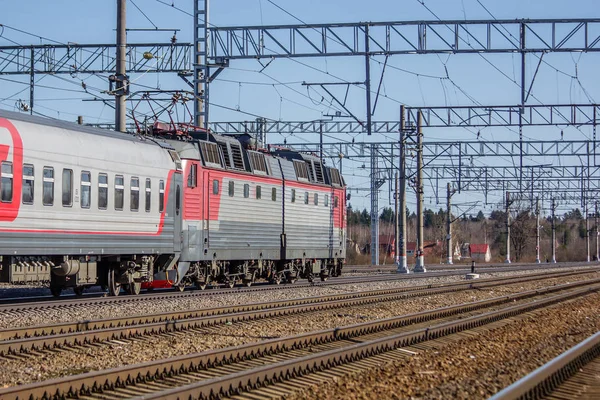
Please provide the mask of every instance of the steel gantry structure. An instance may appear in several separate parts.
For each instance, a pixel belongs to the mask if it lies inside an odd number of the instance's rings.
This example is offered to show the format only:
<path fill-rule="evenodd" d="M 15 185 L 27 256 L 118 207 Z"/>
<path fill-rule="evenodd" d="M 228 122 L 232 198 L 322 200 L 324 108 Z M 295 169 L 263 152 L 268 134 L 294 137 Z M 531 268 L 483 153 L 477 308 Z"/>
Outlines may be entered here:
<path fill-rule="evenodd" d="M 392 143 L 390 150 L 400 161 L 391 165 L 404 165 L 407 151 L 416 151 L 420 160 L 416 165 L 401 169 L 399 193 L 404 192 L 407 174 L 422 174 L 418 186 L 422 189 L 424 179 L 450 179 L 465 190 L 478 188 L 498 189 L 501 181 L 504 190 L 514 188 L 515 170 L 509 166 L 486 169 L 479 182 L 473 174 L 482 171 L 469 164 L 469 159 L 490 154 L 521 157 L 518 166 L 519 188 L 526 187 L 529 173 L 535 173 L 537 167 L 524 165 L 522 156 L 535 153 L 560 156 L 568 154 L 584 158 L 583 151 L 588 152 L 585 165 L 554 169 L 546 181 L 541 174 L 537 182 L 587 182 L 588 188 L 594 185 L 590 179 L 595 177 L 597 146 L 595 139 L 598 105 L 592 104 L 528 105 L 531 86 L 526 87 L 526 54 L 539 53 L 538 69 L 546 52 L 600 52 L 600 19 L 555 19 L 408 21 L 220 27 L 209 24 L 209 0 L 194 0 L 194 42 L 190 44 L 177 43 L 159 44 L 126 44 L 126 72 L 174 72 L 184 76 L 193 76 L 196 124 L 208 127 L 219 133 L 257 132 L 290 134 L 295 133 L 384 133 L 401 134 L 395 148 Z M 363 118 L 345 122 L 333 121 L 292 122 L 284 121 L 213 122 L 209 118 L 209 87 L 215 76 L 233 60 L 266 58 L 319 57 L 325 56 L 364 56 L 365 66 L 366 111 Z M 372 121 L 370 63 L 375 56 L 439 54 L 481 54 L 485 53 L 507 53 L 521 55 L 520 103 L 514 105 L 405 108 L 398 121 Z M 0 74 L 29 74 L 32 83 L 31 102 L 33 106 L 34 74 L 87 73 L 114 72 L 116 65 L 116 45 L 69 45 L 18 46 L 0 47 Z M 519 142 L 423 142 L 422 128 L 455 127 L 519 126 Z M 522 131 L 523 126 L 594 126 L 593 142 L 529 142 L 523 140 Z M 377 191 L 381 185 L 381 173 L 377 160 L 383 158 L 372 153 L 371 178 L 371 215 L 373 230 L 377 232 Z M 362 149 L 342 143 L 330 144 L 325 143 L 321 146 L 335 146 L 350 159 L 350 152 L 374 149 L 376 144 L 364 143 Z M 430 163 L 435 159 L 456 161 L 458 165 L 436 166 Z M 372 248 L 378 249 L 378 235 L 374 234 Z M 572 179 L 579 172 L 582 179 Z M 374 264 L 379 261 L 373 253 Z"/>

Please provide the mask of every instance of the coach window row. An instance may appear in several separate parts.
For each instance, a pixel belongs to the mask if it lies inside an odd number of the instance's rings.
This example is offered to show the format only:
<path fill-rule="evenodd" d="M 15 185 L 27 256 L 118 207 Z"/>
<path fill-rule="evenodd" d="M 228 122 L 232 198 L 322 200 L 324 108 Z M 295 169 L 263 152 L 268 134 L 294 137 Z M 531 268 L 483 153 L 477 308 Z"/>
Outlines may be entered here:
<path fill-rule="evenodd" d="M 13 167 L 11 162 L 2 162 L 1 166 L 0 197 L 2 202 L 11 202 L 13 197 Z M 47 206 L 54 206 L 54 200 L 55 172 L 53 167 L 44 166 L 42 180 L 42 205 Z M 30 205 L 34 203 L 34 187 L 35 177 L 33 164 L 23 164 L 22 203 Z M 88 171 L 82 171 L 80 179 L 80 207 L 84 209 L 91 209 L 92 185 L 92 174 Z M 73 169 L 63 169 L 62 174 L 62 207 L 73 207 Z M 98 173 L 98 209 L 104 210 L 108 208 L 109 191 L 108 174 L 104 173 Z M 124 207 L 125 188 L 123 175 L 116 175 L 114 182 L 114 206 L 116 211 L 122 211 Z M 130 177 L 130 211 L 139 211 L 140 199 L 140 177 Z M 151 212 L 152 188 L 150 178 L 146 178 L 144 184 L 145 212 Z M 163 213 L 164 207 L 165 185 L 163 180 L 159 180 L 159 212 Z"/>

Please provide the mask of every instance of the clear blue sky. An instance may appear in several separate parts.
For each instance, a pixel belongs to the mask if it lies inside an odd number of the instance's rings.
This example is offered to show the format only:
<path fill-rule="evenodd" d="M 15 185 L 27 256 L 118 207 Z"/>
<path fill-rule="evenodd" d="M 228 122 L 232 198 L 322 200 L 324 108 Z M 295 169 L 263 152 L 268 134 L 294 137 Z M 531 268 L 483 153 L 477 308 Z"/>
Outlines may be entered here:
<path fill-rule="evenodd" d="M 430 10 L 442 19 L 490 19 L 487 9 L 497 19 L 599 17 L 597 0 L 560 1 L 556 0 L 424 0 L 425 8 L 420 0 L 371 0 L 367 2 L 355 0 L 309 0 L 301 1 L 279 0 L 222 0 L 211 2 L 210 22 L 217 26 L 275 24 L 294 24 L 299 22 L 289 14 L 308 23 L 408 20 L 435 20 Z M 380 99 L 374 120 L 396 120 L 400 103 L 411 105 L 464 105 L 473 103 L 464 93 L 482 104 L 516 104 L 519 100 L 519 87 L 510 81 L 519 79 L 519 57 L 512 55 L 487 55 L 487 59 L 503 72 L 505 77 L 477 55 L 425 56 L 410 55 L 390 57 L 389 65 L 414 72 L 408 73 L 388 68 L 383 81 L 383 93 L 387 96 Z M 260 74 L 261 65 L 256 61 L 232 61 L 211 87 L 211 99 L 213 103 L 278 120 L 314 120 L 333 110 L 322 92 L 302 87 L 301 81 L 335 81 L 337 77 L 350 81 L 364 81 L 364 59 L 347 57 L 343 58 L 302 59 L 304 66 L 290 60 L 277 59 Z M 0 45 L 51 43 L 36 36 L 64 43 L 111 43 L 115 41 L 116 0 L 93 1 L 69 0 L 42 1 L 34 0 L 9 1 L 1 0 L 0 24 L 8 26 L 0 30 Z M 600 89 L 597 78 L 599 54 L 548 54 L 543 57 L 549 64 L 540 68 L 530 103 L 584 103 L 600 98 Z M 52 76 L 38 76 L 36 110 L 50 117 L 73 120 L 80 114 L 89 122 L 112 122 L 113 110 L 97 102 L 82 102 L 93 97 L 81 90 L 81 82 L 85 82 L 92 94 L 99 95 L 109 87 L 104 76 L 75 75 L 62 77 L 68 81 Z M 193 0 L 128 0 L 127 24 L 131 28 L 176 28 L 181 30 L 177 35 L 179 42 L 191 42 L 193 19 L 188 15 L 193 9 Z M 0 108 L 13 109 L 19 100 L 28 102 L 28 76 L 8 77 L 24 84 L 0 81 Z M 188 89 L 182 81 L 174 75 L 148 73 L 131 76 L 136 83 L 164 89 Z M 368 171 L 361 169 L 362 162 L 346 165 L 347 178 L 353 187 L 368 187 Z M 426 131 L 426 140 L 454 138 L 474 139 L 474 132 L 460 129 L 445 130 Z M 172 32 L 130 32 L 128 42 L 168 42 Z M 351 87 L 347 104 L 359 118 L 364 118 L 364 88 Z M 252 116 L 216 107 L 211 108 L 211 119 L 215 121 L 250 120 Z M 531 129 L 525 132 L 529 138 L 559 138 L 560 128 Z M 482 132 L 482 138 L 504 139 L 517 138 L 513 130 L 489 129 Z M 369 205 L 364 193 L 353 193 L 352 205 L 361 208 Z M 372 64 L 372 79 L 375 84 L 379 79 L 383 58 L 377 58 Z M 590 130 L 565 130 L 567 137 L 581 139 L 589 135 Z M 439 209 L 444 203 L 437 204 L 429 187 L 427 191 L 427 206 Z M 531 78 L 538 59 L 528 55 L 527 75 Z M 379 206 L 389 205 L 389 194 L 383 189 Z M 317 141 L 314 136 L 286 138 L 289 141 Z M 454 84 L 434 77 L 445 76 L 444 63 Z M 576 67 L 579 79 L 586 91 L 568 75 L 575 75 Z M 483 196 L 471 195 L 463 200 L 483 200 Z M 509 164 L 515 160 L 495 160 L 495 164 Z M 278 142 L 284 138 L 273 136 L 269 141 Z M 369 140 L 365 135 L 359 135 L 355 140 Z M 374 140 L 387 140 L 391 138 L 376 136 Z M 546 163 L 557 163 L 561 160 L 542 160 Z M 18 32 L 12 28 L 28 32 L 34 36 Z M 285 13 L 273 3 L 290 12 Z M 276 81 L 290 84 L 280 86 Z"/>

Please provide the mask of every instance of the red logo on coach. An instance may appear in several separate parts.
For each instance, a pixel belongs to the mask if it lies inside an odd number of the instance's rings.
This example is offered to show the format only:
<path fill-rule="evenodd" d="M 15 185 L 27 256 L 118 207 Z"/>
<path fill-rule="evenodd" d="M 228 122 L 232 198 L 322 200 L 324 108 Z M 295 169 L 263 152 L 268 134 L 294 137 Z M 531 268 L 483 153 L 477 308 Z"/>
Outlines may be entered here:
<path fill-rule="evenodd" d="M 12 199 L 9 203 L 4 201 L 0 202 L 0 221 L 11 222 L 15 220 L 18 215 L 21 201 L 22 183 L 23 151 L 23 147 L 22 140 L 18 131 L 14 125 L 6 119 L 0 118 L 0 162 L 8 161 L 12 163 Z M 8 138 L 3 131 L 8 131 L 12 143 L 8 144 L 6 142 Z"/>

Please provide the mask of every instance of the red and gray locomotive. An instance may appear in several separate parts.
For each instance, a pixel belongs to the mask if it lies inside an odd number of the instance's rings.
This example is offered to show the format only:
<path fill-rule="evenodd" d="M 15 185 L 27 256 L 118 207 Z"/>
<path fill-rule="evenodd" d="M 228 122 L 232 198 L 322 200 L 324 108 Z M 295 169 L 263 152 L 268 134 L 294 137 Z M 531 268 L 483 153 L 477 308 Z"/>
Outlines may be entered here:
<path fill-rule="evenodd" d="M 103 285 L 114 296 L 122 290 L 135 295 L 143 288 L 196 286 L 250 284 L 259 279 L 273 282 L 321 279 L 339 275 L 345 258 L 346 212 L 345 183 L 338 170 L 324 165 L 319 158 L 287 149 L 262 150 L 256 148 L 249 137 L 220 136 L 206 131 L 195 131 L 181 135 L 131 135 L 0 110 L 0 281 L 13 283 L 49 281 L 54 296 L 69 287 L 80 293 L 88 286 Z"/>

